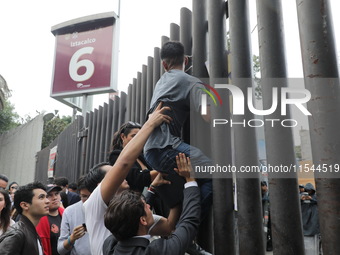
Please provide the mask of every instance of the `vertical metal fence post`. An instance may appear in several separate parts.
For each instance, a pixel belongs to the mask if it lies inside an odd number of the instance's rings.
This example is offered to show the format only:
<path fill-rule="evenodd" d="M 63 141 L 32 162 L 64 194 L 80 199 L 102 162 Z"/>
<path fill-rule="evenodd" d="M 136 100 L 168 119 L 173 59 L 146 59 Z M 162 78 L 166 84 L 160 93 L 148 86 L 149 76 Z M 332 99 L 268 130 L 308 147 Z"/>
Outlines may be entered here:
<path fill-rule="evenodd" d="M 132 119 L 132 115 L 131 111 L 132 111 L 132 84 L 129 84 L 128 88 L 127 101 L 126 118 L 124 119 L 130 120 L 128 119 Z"/>
<path fill-rule="evenodd" d="M 96 128 L 95 138 L 94 157 L 94 163 L 96 164 L 100 163 L 100 136 L 101 128 L 103 107 L 101 106 L 99 106 L 99 110 L 95 109 L 95 114 L 97 115 Z"/>
<path fill-rule="evenodd" d="M 149 110 L 150 106 L 150 102 L 152 97 L 153 91 L 153 65 L 154 61 L 153 57 L 148 56 L 147 67 L 147 80 L 146 97 L 146 112 Z"/>
<path fill-rule="evenodd" d="M 95 109 L 93 112 L 92 124 L 91 141 L 90 153 L 89 153 L 91 161 L 90 168 L 92 168 L 92 166 L 96 164 L 95 152 L 96 140 L 97 124 L 98 113 L 98 109 Z"/>
<path fill-rule="evenodd" d="M 141 94 L 142 78 L 142 74 L 141 72 L 137 72 L 137 81 L 136 98 L 136 105 L 135 110 L 136 114 L 135 121 L 139 123 L 141 122 L 140 116 L 141 102 Z"/>
<path fill-rule="evenodd" d="M 89 120 L 85 121 L 88 122 L 88 131 L 87 133 L 88 135 L 86 147 L 86 152 L 85 169 L 86 174 L 93 165 L 93 155 L 91 149 L 93 143 L 94 131 L 93 133 L 94 126 L 93 128 L 94 120 L 93 122 L 94 116 L 93 111 L 89 112 L 87 118 Z"/>
<path fill-rule="evenodd" d="M 237 174 L 238 220 L 239 246 L 240 254 L 264 254 L 265 251 L 264 246 L 263 235 L 261 199 L 259 173 L 246 173 L 245 175 Z M 249 18 L 249 0 L 228 0 L 229 10 L 230 37 L 231 53 L 231 66 L 232 84 L 237 86 L 242 90 L 244 95 L 247 95 L 247 89 L 252 87 L 252 79 L 253 75 L 251 43 L 250 37 Z M 234 129 L 234 135 L 235 165 L 238 170 L 243 166 L 258 166 L 258 161 L 256 135 L 255 128 L 247 126 L 236 125 Z M 232 120 L 238 123 L 254 119 L 254 115 L 248 110 L 246 102 L 244 102 L 245 109 L 245 115 L 234 115 Z"/>
<path fill-rule="evenodd" d="M 315 167 L 325 166 L 327 173 L 315 171 L 316 187 L 318 202 L 319 219 L 323 250 L 324 254 L 340 254 L 340 244 L 339 240 L 340 226 L 340 202 L 337 192 L 340 188 L 340 184 L 339 173 L 334 173 L 334 165 L 339 167 L 340 161 L 340 138 L 339 134 L 340 118 L 340 103 L 339 72 L 337 66 L 337 57 L 331 12 L 330 1 L 326 0 L 304 1 L 296 0 L 297 8 L 304 76 L 306 88 L 311 92 L 311 100 L 307 103 L 308 109 L 312 114 L 309 118 L 309 125 L 312 151 L 313 163 Z"/>
<path fill-rule="evenodd" d="M 146 102 L 147 84 L 147 71 L 148 67 L 145 65 L 143 65 L 142 68 L 142 73 L 141 80 L 142 78 L 141 85 L 141 99 L 140 116 L 140 122 L 138 123 L 143 124 L 145 121 L 146 111 Z"/>
<path fill-rule="evenodd" d="M 219 179 L 213 178 L 213 185 L 214 231 L 214 254 L 218 255 L 235 254 L 234 235 L 234 222 L 233 199 L 233 186 L 232 175 L 227 178 Z M 209 67 L 210 85 L 214 86 L 218 78 L 227 78 L 226 44 L 225 43 L 226 34 L 225 19 L 226 21 L 225 4 L 225 0 L 217 0 L 213 1 L 208 1 L 208 31 Z M 212 153 L 217 164 L 224 165 L 232 161 L 231 151 L 231 133 L 230 126 L 226 125 L 220 126 L 212 130 Z M 225 102 L 223 102 L 227 107 L 222 108 L 228 110 L 219 112 L 217 107 L 211 107 L 211 117 L 213 118 L 219 114 L 230 117 L 228 106 L 229 106 L 228 97 L 225 97 Z"/>
<path fill-rule="evenodd" d="M 192 48 L 191 53 L 192 57 L 188 64 L 188 68 L 191 67 L 187 72 L 198 78 L 208 78 L 208 74 L 205 65 L 207 58 L 207 29 L 206 0 L 193 0 L 193 5 L 192 7 L 193 11 L 191 16 L 192 24 L 192 41 L 191 39 Z M 201 128 L 190 128 L 189 139 L 191 141 L 190 137 L 206 137 L 205 141 L 198 140 L 197 144 L 190 141 L 191 144 L 201 149 L 207 156 L 211 157 L 211 146 L 207 146 L 204 142 L 211 141 L 211 136 L 210 123 L 206 123 L 202 118 L 195 118 L 195 123 L 192 124 L 199 126 Z M 202 222 L 201 222 L 197 238 L 200 245 L 206 250 L 212 252 L 214 247 L 213 240 L 213 210 L 211 210 L 208 218 Z M 187 10 L 183 7 L 181 14 L 183 13 L 183 23 L 189 18 L 189 14 L 185 14 Z M 182 26 L 182 19 L 181 21 L 181 29 L 183 26 L 183 35 L 185 32 L 185 25 Z M 184 42 L 186 40 L 180 39 Z M 208 236 L 211 238 L 206 238 Z"/>
<path fill-rule="evenodd" d="M 114 113 L 112 123 L 112 134 L 118 130 L 120 126 L 119 121 L 120 109 L 120 98 L 116 95 L 115 94 L 114 101 L 114 110 L 113 108 Z"/>
<path fill-rule="evenodd" d="M 180 15 L 180 40 L 183 45 L 184 45 L 185 51 L 185 55 L 189 56 L 188 60 L 188 64 L 186 66 L 186 73 L 191 74 L 192 74 L 192 15 L 190 10 L 186 8 L 181 8 Z"/>
<path fill-rule="evenodd" d="M 136 103 L 137 87 L 137 79 L 135 78 L 133 78 L 132 91 L 132 103 L 131 107 L 132 105 L 131 114 L 131 119 L 127 120 L 130 121 L 130 120 L 133 121 L 137 121 L 136 112 Z"/>
<path fill-rule="evenodd" d="M 297 174 L 292 172 L 283 177 L 283 173 L 269 173 L 270 210 L 272 234 L 273 238 L 273 246 L 274 254 L 280 254 L 284 255 L 293 254 L 304 254 L 304 247 L 300 206 L 300 201 L 298 193 L 298 189 Z M 273 87 L 277 87 L 280 94 L 282 88 L 287 87 L 287 81 L 285 52 L 283 28 L 282 8 L 280 0 L 275 1 L 267 0 L 257 0 L 259 44 L 260 52 L 261 80 L 263 103 L 263 109 L 269 109 L 272 104 L 272 93 Z M 296 165 L 292 128 L 279 125 L 272 125 L 267 120 L 265 123 L 265 134 L 267 158 L 267 162 L 272 166 L 284 166 L 288 167 Z M 281 121 L 284 119 L 290 119 L 289 108 L 285 117 L 281 115 L 281 100 L 279 99 L 277 110 L 272 114 L 265 116 L 265 119 L 277 119 Z M 276 80 L 275 85 L 272 78 L 281 78 Z M 284 199 L 282 199 L 282 193 L 284 189 Z"/>
<path fill-rule="evenodd" d="M 100 146 L 99 162 L 107 161 L 106 160 L 107 156 L 106 145 L 106 131 L 108 119 L 107 117 L 108 111 L 108 104 L 106 103 L 104 103 L 102 114 L 101 128 L 100 131 Z"/>
<path fill-rule="evenodd" d="M 192 61 L 193 69 L 192 74 L 196 77 L 207 78 L 208 76 L 207 69 L 205 64 L 207 60 L 207 45 L 206 40 L 208 27 L 206 9 L 206 0 L 193 0 L 193 21 L 192 28 L 193 32 Z"/>
<path fill-rule="evenodd" d="M 120 94 L 119 112 L 119 117 L 117 125 L 117 129 L 124 123 L 128 120 L 125 113 L 128 111 L 129 104 L 128 106 L 127 101 L 128 95 L 126 93 L 122 92 Z"/>
<path fill-rule="evenodd" d="M 161 67 L 160 52 L 160 48 L 156 47 L 154 49 L 154 53 L 153 70 L 153 90 L 161 75 L 161 71 L 160 73 Z"/>
<path fill-rule="evenodd" d="M 165 36 L 162 36 L 161 39 L 161 49 L 163 45 L 170 40 L 169 37 Z M 161 76 L 163 75 L 165 71 L 162 65 L 162 63 L 160 63 L 160 76 Z"/>
<path fill-rule="evenodd" d="M 175 24 L 176 23 L 171 23 L 170 26 L 170 40 L 173 41 L 179 41 L 180 39 L 180 29 L 179 25 Z"/>
<path fill-rule="evenodd" d="M 105 148 L 106 155 L 104 160 L 106 161 L 107 159 L 108 154 L 111 150 L 111 143 L 113 135 L 113 131 L 112 133 L 113 128 L 114 110 L 114 102 L 113 100 L 109 100 L 109 104 L 106 119 L 107 117 L 107 124 L 105 138 L 106 138 L 105 143 L 106 143 Z"/>

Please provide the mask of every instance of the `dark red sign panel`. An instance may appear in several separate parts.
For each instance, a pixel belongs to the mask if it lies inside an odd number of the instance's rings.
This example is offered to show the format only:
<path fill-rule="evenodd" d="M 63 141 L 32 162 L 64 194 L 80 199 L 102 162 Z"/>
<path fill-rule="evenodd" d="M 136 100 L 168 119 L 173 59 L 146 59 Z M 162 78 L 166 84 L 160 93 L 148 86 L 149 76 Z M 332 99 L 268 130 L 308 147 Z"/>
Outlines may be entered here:
<path fill-rule="evenodd" d="M 51 93 L 51 97 L 79 95 L 87 93 L 92 94 L 108 91 L 112 88 L 111 79 L 112 58 L 113 46 L 113 25 L 84 32 L 75 32 L 71 34 L 56 35 L 56 46 L 54 70 L 53 81 Z"/>

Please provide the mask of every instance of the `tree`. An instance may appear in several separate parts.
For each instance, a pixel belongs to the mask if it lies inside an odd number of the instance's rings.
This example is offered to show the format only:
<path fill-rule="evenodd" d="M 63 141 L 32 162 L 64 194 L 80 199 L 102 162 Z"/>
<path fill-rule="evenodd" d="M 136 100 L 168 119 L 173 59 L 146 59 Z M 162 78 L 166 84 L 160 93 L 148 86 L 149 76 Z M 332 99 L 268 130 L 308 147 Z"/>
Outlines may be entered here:
<path fill-rule="evenodd" d="M 15 111 L 14 105 L 12 104 L 7 100 L 5 100 L 4 103 L 4 108 L 1 112 L 0 110 L 0 134 L 11 129 L 16 127 L 20 125 L 19 121 L 19 116 Z"/>
<path fill-rule="evenodd" d="M 57 138 L 60 133 L 70 124 L 72 120 L 71 116 L 63 116 L 61 119 L 58 114 L 51 120 L 44 123 L 44 128 L 42 142 L 42 148 L 46 147 L 53 142 L 55 138 Z"/>

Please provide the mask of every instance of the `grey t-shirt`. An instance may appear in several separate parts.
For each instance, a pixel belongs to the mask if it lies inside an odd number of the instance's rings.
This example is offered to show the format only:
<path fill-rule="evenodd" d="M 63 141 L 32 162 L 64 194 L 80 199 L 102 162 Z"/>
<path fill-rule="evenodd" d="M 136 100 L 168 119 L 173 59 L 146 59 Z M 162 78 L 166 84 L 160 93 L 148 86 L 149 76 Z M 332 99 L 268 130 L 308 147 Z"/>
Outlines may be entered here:
<path fill-rule="evenodd" d="M 151 149 L 158 148 L 163 148 L 169 145 L 173 145 L 178 144 L 181 140 L 181 130 L 191 111 L 199 111 L 201 103 L 201 96 L 202 90 L 198 88 L 204 88 L 203 83 L 198 79 L 185 73 L 183 71 L 174 69 L 164 73 L 156 85 L 150 105 L 150 109 L 148 113 L 152 113 L 160 101 L 162 101 L 164 106 L 169 106 L 172 110 L 165 113 L 172 117 L 173 121 L 169 124 L 164 123 L 154 130 L 148 139 L 144 147 L 144 153 Z"/>

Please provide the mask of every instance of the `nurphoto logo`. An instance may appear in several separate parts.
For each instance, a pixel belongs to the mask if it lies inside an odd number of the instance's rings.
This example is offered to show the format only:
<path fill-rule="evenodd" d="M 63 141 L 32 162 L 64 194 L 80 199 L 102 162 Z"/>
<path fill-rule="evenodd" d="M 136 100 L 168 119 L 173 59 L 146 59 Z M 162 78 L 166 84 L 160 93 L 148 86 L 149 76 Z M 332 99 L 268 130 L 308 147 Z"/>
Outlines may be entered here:
<path fill-rule="evenodd" d="M 306 89 L 289 88 L 287 87 L 281 88 L 273 87 L 272 90 L 272 106 L 268 109 L 255 109 L 253 102 L 253 88 L 247 88 L 247 106 L 249 111 L 255 115 L 264 116 L 272 114 L 277 110 L 279 100 L 280 98 L 280 104 L 281 116 L 287 116 L 287 109 L 288 105 L 293 105 L 299 109 L 305 116 L 310 116 L 311 114 L 303 104 L 307 103 L 311 98 L 311 93 Z M 245 96 L 240 88 L 234 85 L 228 84 L 217 84 L 213 87 L 202 83 L 205 88 L 198 88 L 204 92 L 201 96 L 201 114 L 206 116 L 208 104 L 207 95 L 211 98 L 212 102 L 217 106 L 217 100 L 222 107 L 222 100 L 220 95 L 215 89 L 226 89 L 226 93 L 230 92 L 232 97 L 232 115 L 245 115 Z M 298 125 L 297 119 L 273 119 L 265 118 L 265 120 L 261 119 L 257 119 L 245 120 L 236 122 L 231 119 L 213 119 L 213 128 L 217 125 L 224 125 L 229 123 L 231 127 L 237 125 L 253 127 L 262 127 L 267 121 L 273 128 L 278 121 L 283 127 L 294 127 Z M 289 95 L 299 95 L 299 98 L 290 98 Z"/>

